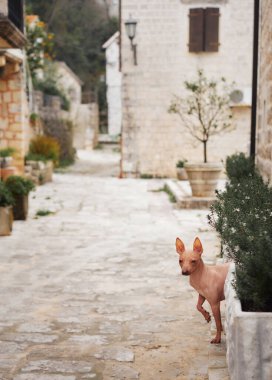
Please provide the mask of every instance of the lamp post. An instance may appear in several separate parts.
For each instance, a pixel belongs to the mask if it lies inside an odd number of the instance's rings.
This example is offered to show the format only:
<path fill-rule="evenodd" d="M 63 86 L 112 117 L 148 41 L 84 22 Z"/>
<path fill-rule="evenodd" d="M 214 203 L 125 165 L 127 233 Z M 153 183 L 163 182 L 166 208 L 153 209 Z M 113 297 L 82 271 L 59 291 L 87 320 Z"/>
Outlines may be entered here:
<path fill-rule="evenodd" d="M 125 21 L 125 26 L 127 35 L 130 40 L 131 44 L 131 48 L 133 52 L 134 64 L 135 65 L 137 65 L 137 44 L 134 44 L 133 41 L 136 35 L 137 20 L 133 19 L 131 13 L 129 19 Z"/>

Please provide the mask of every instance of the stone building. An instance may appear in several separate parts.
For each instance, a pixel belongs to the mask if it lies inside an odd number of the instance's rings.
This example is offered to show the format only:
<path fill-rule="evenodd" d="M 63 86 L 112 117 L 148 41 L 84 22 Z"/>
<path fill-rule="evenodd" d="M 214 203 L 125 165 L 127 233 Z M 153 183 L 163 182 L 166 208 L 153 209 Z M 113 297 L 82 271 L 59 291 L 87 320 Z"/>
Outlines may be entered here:
<path fill-rule="evenodd" d="M 92 148 L 97 144 L 99 123 L 98 110 L 98 106 L 95 100 L 89 99 L 83 103 L 82 94 L 82 87 L 83 83 L 80 79 L 65 62 L 55 62 L 57 82 L 59 87 L 65 94 L 70 104 L 69 109 L 65 117 L 69 119 L 73 124 L 73 144 L 76 149 Z"/>
<path fill-rule="evenodd" d="M 260 27 L 259 50 L 259 79 L 258 102 L 257 134 L 256 151 L 257 164 L 265 180 L 269 180 L 272 184 L 272 25 L 271 21 L 272 17 L 272 2 L 269 0 L 261 0 L 260 5 Z"/>
<path fill-rule="evenodd" d="M 11 147 L 16 149 L 15 165 L 21 173 L 24 169 L 24 156 L 28 149 L 29 140 L 31 136 L 31 129 L 29 125 L 28 108 L 25 86 L 24 59 L 24 54 L 22 49 L 26 41 L 24 34 L 24 6 L 23 1 L 7 0 L 0 0 L 0 148 Z"/>
<path fill-rule="evenodd" d="M 109 40 L 104 43 L 103 47 L 106 51 L 106 77 L 107 93 L 108 115 L 108 134 L 111 136 L 115 136 L 121 134 L 121 120 L 122 116 L 121 97 L 121 91 L 122 75 L 120 71 L 119 58 L 120 54 L 119 39 L 120 32 L 116 32 Z"/>
<path fill-rule="evenodd" d="M 253 26 L 253 0 L 149 0 L 121 0 L 121 56 L 122 78 L 122 170 L 124 176 L 147 174 L 155 176 L 175 176 L 175 163 L 182 158 L 192 161 L 200 161 L 202 156 L 202 147 L 194 142 L 176 115 L 169 114 L 168 110 L 173 95 L 184 96 L 184 81 L 196 78 L 198 69 L 203 69 L 207 77 L 216 79 L 224 76 L 229 83 L 235 81 L 235 89 L 239 90 L 240 99 L 232 106 L 234 130 L 223 135 L 213 137 L 208 145 L 208 161 L 218 161 L 237 151 L 248 151 L 250 139 L 250 124 Z M 129 39 L 126 34 L 124 23 L 130 16 L 137 21 L 136 37 L 133 42 L 137 47 L 137 65 L 134 64 L 133 53 Z"/>

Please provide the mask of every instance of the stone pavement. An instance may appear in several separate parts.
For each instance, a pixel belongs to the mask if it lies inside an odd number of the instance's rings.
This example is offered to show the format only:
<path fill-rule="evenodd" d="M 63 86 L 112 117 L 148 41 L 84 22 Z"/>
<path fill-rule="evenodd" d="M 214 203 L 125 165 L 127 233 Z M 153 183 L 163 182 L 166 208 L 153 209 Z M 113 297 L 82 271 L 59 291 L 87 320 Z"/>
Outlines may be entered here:
<path fill-rule="evenodd" d="M 40 187 L 32 194 L 30 215 L 27 222 L 15 222 L 12 236 L 0 239 L 0 380 L 79 380 L 83 379 L 108 380 L 112 379 L 169 380 L 208 380 L 208 355 L 210 336 L 210 327 L 195 308 L 197 294 L 188 284 L 188 278 L 181 277 L 174 245 L 176 235 L 180 236 L 190 245 L 197 234 L 204 243 L 204 258 L 212 262 L 218 250 L 214 233 L 210 232 L 206 219 L 206 212 L 197 210 L 178 210 L 169 202 L 166 193 L 154 191 L 164 186 L 162 180 L 146 180 L 120 179 L 109 176 L 117 173 L 118 155 L 100 152 L 83 153 L 83 159 L 65 174 L 55 174 L 53 183 Z M 35 218 L 36 211 L 43 209 L 54 212 L 47 216 Z"/>

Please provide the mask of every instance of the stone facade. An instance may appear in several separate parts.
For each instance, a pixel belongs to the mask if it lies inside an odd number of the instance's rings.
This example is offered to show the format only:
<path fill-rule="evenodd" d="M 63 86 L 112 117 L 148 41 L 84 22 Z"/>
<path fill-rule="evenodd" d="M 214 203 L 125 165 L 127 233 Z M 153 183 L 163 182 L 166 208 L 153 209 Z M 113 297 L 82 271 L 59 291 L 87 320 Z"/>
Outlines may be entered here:
<path fill-rule="evenodd" d="M 92 148 L 97 145 L 99 123 L 97 103 L 89 99 L 90 103 L 82 104 L 82 85 L 83 83 L 80 79 L 70 68 L 65 62 L 56 62 L 56 68 L 59 88 L 60 87 L 66 95 L 70 103 L 70 108 L 66 118 L 72 121 L 74 128 L 73 144 L 76 149 Z"/>
<path fill-rule="evenodd" d="M 263 0 L 259 3 L 261 4 L 260 15 L 260 35 L 259 58 L 259 82 L 258 105 L 257 137 L 256 152 L 257 150 L 257 164 L 265 180 L 269 180 L 272 184 L 272 42 L 271 44 L 272 36 L 272 26 L 271 22 L 272 12 L 272 3 L 268 0 Z"/>
<path fill-rule="evenodd" d="M 9 61 L 6 66 L 7 75 L 5 75 L 0 78 L 0 149 L 8 147 L 13 147 L 16 151 L 13 162 L 14 166 L 16 166 L 18 173 L 24 173 L 24 158 L 28 151 L 30 139 L 35 135 L 35 130 L 29 120 L 30 113 L 28 100 L 25 85 L 24 63 L 19 64 L 12 61 Z"/>
<path fill-rule="evenodd" d="M 215 79 L 224 76 L 228 82 L 235 82 L 235 87 L 248 94 L 251 90 L 253 18 L 253 0 L 200 1 L 196 0 L 137 0 L 123 0 L 121 4 L 121 42 L 122 88 L 122 170 L 124 176 L 147 174 L 155 176 L 176 176 L 175 164 L 181 157 L 193 161 L 202 161 L 202 147 L 195 142 L 180 123 L 178 117 L 167 112 L 174 94 L 184 96 L 184 81 L 194 79 L 198 69 L 203 69 L 206 75 Z M 189 30 L 189 9 L 199 7 L 207 8 L 212 6 L 220 8 L 219 41 L 219 52 L 188 53 Z M 220 160 L 237 151 L 248 151 L 250 139 L 250 101 L 244 101 L 237 107 L 233 107 L 234 123 L 234 130 L 211 139 L 208 145 L 209 161 Z M 138 21 L 136 35 L 138 65 L 134 65 L 130 42 L 126 34 L 124 23 L 130 15 Z"/>
<path fill-rule="evenodd" d="M 121 105 L 121 91 L 122 75 L 120 71 L 119 58 L 120 54 L 119 39 L 119 32 L 117 32 L 102 46 L 106 51 L 106 75 L 107 93 L 108 115 L 108 131 L 109 135 L 114 136 L 119 135 L 121 132 L 122 106 Z"/>

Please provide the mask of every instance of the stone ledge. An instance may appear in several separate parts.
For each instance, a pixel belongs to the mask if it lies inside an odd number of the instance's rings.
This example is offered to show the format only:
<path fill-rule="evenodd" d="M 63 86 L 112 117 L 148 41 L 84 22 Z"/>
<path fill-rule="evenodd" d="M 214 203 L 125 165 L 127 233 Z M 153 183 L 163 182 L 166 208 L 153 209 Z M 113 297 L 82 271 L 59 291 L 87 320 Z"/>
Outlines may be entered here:
<path fill-rule="evenodd" d="M 166 181 L 166 185 L 171 192 L 172 192 L 175 197 L 177 201 L 177 207 L 183 209 L 209 209 L 211 205 L 215 200 L 215 197 L 191 197 L 191 191 L 190 186 L 188 181 L 179 181 L 170 179 Z"/>

